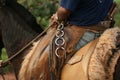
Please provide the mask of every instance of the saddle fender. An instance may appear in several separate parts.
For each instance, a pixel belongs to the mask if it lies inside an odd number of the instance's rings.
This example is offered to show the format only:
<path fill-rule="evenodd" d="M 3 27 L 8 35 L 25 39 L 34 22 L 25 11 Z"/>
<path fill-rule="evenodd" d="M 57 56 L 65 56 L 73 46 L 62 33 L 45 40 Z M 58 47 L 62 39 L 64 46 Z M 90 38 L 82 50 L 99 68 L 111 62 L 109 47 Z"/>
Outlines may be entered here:
<path fill-rule="evenodd" d="M 61 80 L 88 80 L 88 70 L 89 60 L 95 48 L 97 41 L 98 43 L 98 38 L 94 40 L 89 43 L 85 46 L 79 50 L 77 52 L 65 65 L 62 70 L 61 76 Z"/>

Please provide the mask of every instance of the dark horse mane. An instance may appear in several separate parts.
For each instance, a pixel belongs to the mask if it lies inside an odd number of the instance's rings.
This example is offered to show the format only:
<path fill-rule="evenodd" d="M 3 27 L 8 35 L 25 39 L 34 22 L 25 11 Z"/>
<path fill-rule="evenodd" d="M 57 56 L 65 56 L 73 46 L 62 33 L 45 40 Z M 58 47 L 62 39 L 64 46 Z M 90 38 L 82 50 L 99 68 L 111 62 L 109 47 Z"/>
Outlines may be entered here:
<path fill-rule="evenodd" d="M 6 50 L 9 57 L 11 57 L 13 55 L 28 43 L 33 39 L 39 34 L 43 31 L 43 30 L 40 25 L 37 24 L 36 21 L 35 17 L 26 9 L 18 3 L 17 4 L 17 0 L 0 0 L 0 48 L 2 48 L 4 46 Z M 15 69 L 16 71 L 17 69 L 16 74 L 17 74 L 19 70 L 23 57 L 23 53 L 22 55 L 16 56 L 16 58 L 15 58 L 11 61 Z"/>
<path fill-rule="evenodd" d="M 2 29 L 1 31 L 3 36 L 1 37 L 4 37 L 3 40 L 5 44 L 3 44 L 7 46 L 6 47 L 8 50 L 9 52 L 8 53 L 12 54 L 14 52 L 19 49 L 19 48 L 21 44 L 23 43 L 27 40 L 30 40 L 28 39 L 37 35 L 36 32 L 39 33 L 41 33 L 42 30 L 39 25 L 35 26 L 37 25 L 32 23 L 35 23 L 35 19 L 34 21 L 35 17 L 34 19 L 32 15 L 31 17 L 29 12 L 28 14 L 27 11 L 17 3 L 16 4 L 14 0 L 13 2 L 13 4 L 11 0 L 9 0 L 8 3 L 8 6 L 6 6 L 2 7 L 0 10 L 0 17 L 1 15 L 0 22 L 1 22 L 0 25 L 5 27 L 0 28 Z M 17 44 L 19 47 L 17 47 L 18 49 L 14 49 L 16 48 L 10 50 L 7 48 L 12 47 L 16 46 Z M 15 45 L 12 45 L 12 43 L 15 43 Z M 24 11 L 19 11 L 19 10 L 23 10 Z M 10 6 L 11 4 L 12 6 L 11 8 Z M 9 3 L 10 1 L 12 4 Z M 7 36 L 8 34 L 9 36 L 9 37 Z M 7 5 L 7 3 L 5 4 Z M 17 37 L 14 37 L 15 36 Z M 28 36 L 30 37 L 27 37 Z M 15 40 L 12 40 L 13 39 Z"/>
<path fill-rule="evenodd" d="M 11 9 L 12 9 L 20 16 L 18 17 L 22 17 L 23 21 L 24 19 L 26 23 L 34 30 L 39 33 L 41 33 L 43 30 L 40 25 L 39 26 L 36 22 L 36 18 L 26 9 L 24 8 L 26 7 L 24 7 L 18 3 L 17 4 L 17 0 L 6 0 L 6 4 L 9 8 L 10 5 Z"/>
<path fill-rule="evenodd" d="M 6 48 L 9 52 L 7 52 L 11 54 L 17 50 L 18 52 L 18 50 L 21 46 L 19 45 L 23 45 L 21 44 L 23 43 L 27 40 L 29 40 L 29 38 L 34 37 L 36 35 L 35 31 L 32 30 L 32 28 L 28 28 L 29 25 L 25 24 L 24 20 L 23 22 L 22 19 L 18 17 L 19 16 L 15 14 L 10 8 L 6 7 L 4 10 L 4 7 L 1 11 L 3 12 L 0 12 L 1 17 L 2 16 L 0 21 L 5 23 L 0 23 L 2 24 L 0 25 L 5 27 L 2 27 L 2 31 L 1 31 L 2 33 L 3 41 Z M 19 46 L 19 47 L 15 47 L 15 46 Z M 12 48 L 14 49 L 10 49 L 10 47 Z M 14 45 L 12 44 L 15 43 Z M 13 15 L 14 13 L 14 17 Z M 28 36 L 30 37 L 27 37 Z"/>

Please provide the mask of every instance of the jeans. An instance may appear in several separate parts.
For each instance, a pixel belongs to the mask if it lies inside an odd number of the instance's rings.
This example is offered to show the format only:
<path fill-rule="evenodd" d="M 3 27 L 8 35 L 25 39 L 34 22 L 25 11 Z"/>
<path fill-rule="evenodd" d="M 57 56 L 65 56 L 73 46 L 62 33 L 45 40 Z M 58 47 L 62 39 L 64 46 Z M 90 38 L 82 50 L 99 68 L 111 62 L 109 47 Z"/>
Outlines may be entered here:
<path fill-rule="evenodd" d="M 77 50 L 81 48 L 91 41 L 99 37 L 101 35 L 100 31 L 99 33 L 97 33 L 90 31 L 86 31 L 82 36 L 79 41 L 76 47 L 76 51 Z"/>

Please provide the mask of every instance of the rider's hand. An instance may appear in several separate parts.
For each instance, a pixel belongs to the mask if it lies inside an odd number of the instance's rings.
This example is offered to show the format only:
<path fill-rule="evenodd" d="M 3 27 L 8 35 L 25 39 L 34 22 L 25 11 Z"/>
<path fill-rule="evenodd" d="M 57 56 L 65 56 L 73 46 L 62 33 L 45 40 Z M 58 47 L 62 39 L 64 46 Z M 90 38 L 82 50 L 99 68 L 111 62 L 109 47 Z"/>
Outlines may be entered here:
<path fill-rule="evenodd" d="M 56 12 L 55 14 L 52 15 L 50 19 L 50 22 L 57 22 L 58 21 L 58 17 Z"/>

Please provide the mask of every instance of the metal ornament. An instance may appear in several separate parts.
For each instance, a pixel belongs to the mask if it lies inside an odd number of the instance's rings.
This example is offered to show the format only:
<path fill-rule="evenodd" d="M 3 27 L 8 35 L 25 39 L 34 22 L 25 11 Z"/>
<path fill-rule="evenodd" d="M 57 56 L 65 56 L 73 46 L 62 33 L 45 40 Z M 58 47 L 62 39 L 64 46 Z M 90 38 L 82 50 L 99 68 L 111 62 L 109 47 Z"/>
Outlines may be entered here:
<path fill-rule="evenodd" d="M 64 24 L 62 23 L 60 23 L 57 28 L 57 31 L 55 37 L 56 35 L 55 44 L 57 46 L 55 50 L 55 54 L 58 58 L 62 58 L 65 57 L 66 59 L 66 52 L 64 47 L 65 43 L 64 34 L 65 36 L 65 34 L 63 30 L 64 28 Z"/>

